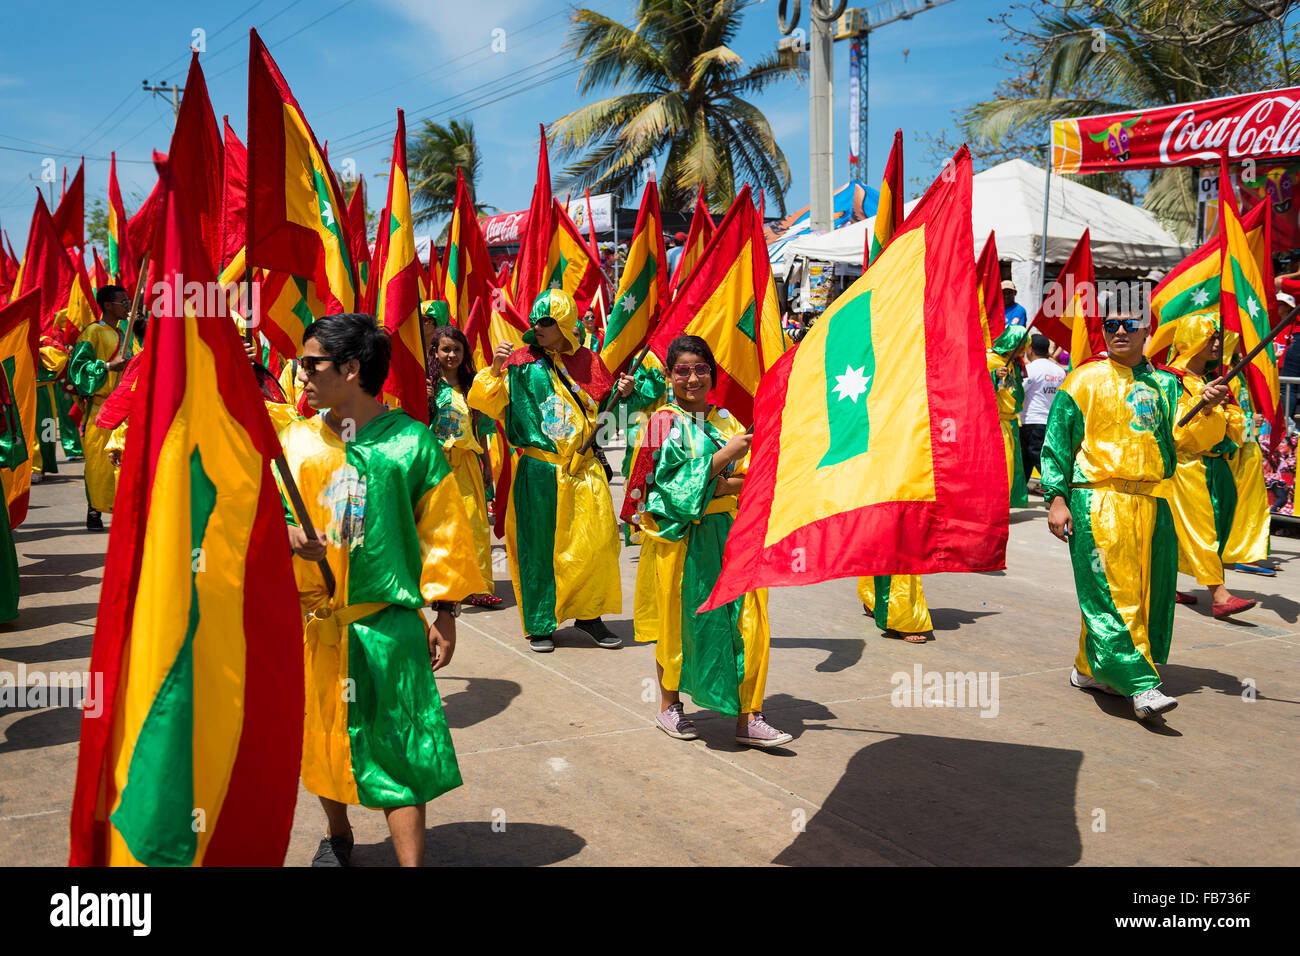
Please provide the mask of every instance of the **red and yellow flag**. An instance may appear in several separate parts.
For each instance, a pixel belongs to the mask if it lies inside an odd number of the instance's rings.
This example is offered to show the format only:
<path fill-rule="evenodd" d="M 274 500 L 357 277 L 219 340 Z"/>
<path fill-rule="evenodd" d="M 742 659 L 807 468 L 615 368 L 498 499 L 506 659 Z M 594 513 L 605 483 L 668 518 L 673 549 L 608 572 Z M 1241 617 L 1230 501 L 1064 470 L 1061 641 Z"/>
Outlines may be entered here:
<path fill-rule="evenodd" d="M 127 275 L 135 270 L 127 268 L 130 258 L 129 245 L 127 239 L 127 221 L 116 171 L 115 151 L 110 157 L 110 167 L 108 183 L 108 230 L 109 238 L 107 250 L 108 260 L 108 272 L 114 283 L 125 284 Z"/>
<path fill-rule="evenodd" d="M 406 131 L 403 111 L 399 109 L 389 180 L 388 199 L 380 223 L 384 238 L 382 259 L 377 271 L 378 283 L 376 315 L 380 324 L 391 334 L 392 355 L 388 377 L 384 386 L 384 395 L 416 420 L 428 425 L 428 405 L 425 363 L 420 316 L 419 262 L 416 255 L 407 176 Z"/>
<path fill-rule="evenodd" d="M 489 286 L 494 277 L 490 258 L 481 226 L 475 213 L 472 199 L 462 173 L 458 166 L 452 217 L 448 230 L 446 248 L 444 254 L 442 290 L 448 305 L 450 322 L 465 331 L 474 303 L 490 296 Z M 491 306 L 491 302 L 483 302 L 485 310 Z"/>
<path fill-rule="evenodd" d="M 205 314 L 205 295 L 187 296 L 178 283 L 216 280 L 192 226 L 195 218 L 161 154 L 155 154 L 164 186 L 160 240 L 155 250 L 161 281 L 174 289 L 157 298 L 131 411 L 91 662 L 92 673 L 103 676 L 103 692 L 84 709 L 71 824 L 71 865 L 272 866 L 283 863 L 297 797 L 303 706 L 301 618 L 280 496 L 268 466 L 281 451 L 232 322 Z"/>
<path fill-rule="evenodd" d="M 900 128 L 895 134 L 883 179 L 872 233 L 867 235 L 864 263 L 869 266 L 879 255 L 903 222 L 903 150 L 902 133 Z"/>
<path fill-rule="evenodd" d="M 686 241 L 670 281 L 670 296 L 675 297 L 679 287 L 683 285 L 696 265 L 703 258 L 704 252 L 715 233 L 716 228 L 703 197 L 702 183 L 698 190 L 696 202 Z"/>
<path fill-rule="evenodd" d="M 108 271 L 105 267 L 99 255 L 96 247 L 92 245 L 92 256 L 94 271 L 93 270 L 92 281 L 93 289 L 96 290 L 112 283 Z"/>
<path fill-rule="evenodd" d="M 607 327 L 600 356 L 607 369 L 615 373 L 624 371 L 646 342 L 668 304 L 668 278 L 661 216 L 655 183 L 651 181 L 646 185 L 633 235 Z"/>
<path fill-rule="evenodd" d="M 573 297 L 580 318 L 591 308 L 603 290 L 604 278 L 598 263 L 564 206 L 554 201 L 552 213 L 554 227 L 549 248 L 547 268 L 547 288 L 561 289 Z"/>
<path fill-rule="evenodd" d="M 1005 309 L 1001 289 L 1001 273 L 994 232 L 991 230 L 976 265 L 977 284 L 980 324 L 987 351 L 1005 328 Z"/>
<path fill-rule="evenodd" d="M 12 298 L 16 299 L 31 290 L 38 290 L 40 298 L 39 317 L 41 335 L 54 335 L 53 323 L 56 312 L 65 306 L 76 275 L 76 270 L 60 239 L 43 197 L 38 191 L 36 204 L 29 229 L 25 254 L 12 293 Z"/>
<path fill-rule="evenodd" d="M 521 304 L 523 311 L 527 313 L 536 297 L 549 287 L 553 265 L 550 258 L 552 239 L 556 226 L 554 218 L 555 207 L 551 187 L 545 127 L 539 123 L 540 136 L 538 170 L 528 214 L 512 279 L 511 293 L 513 301 Z"/>
<path fill-rule="evenodd" d="M 368 284 L 371 265 L 371 254 L 367 236 L 368 224 L 366 220 L 366 196 L 363 176 L 359 176 L 347 208 L 347 216 L 349 228 L 349 245 L 356 268 L 359 300 L 365 299 L 370 292 Z"/>
<path fill-rule="evenodd" d="M 33 289 L 0 308 L 0 363 L 9 381 L 21 435 L 14 440 L 15 457 L 22 457 L 8 466 L 0 467 L 0 478 L 11 527 L 19 526 L 27 515 L 32 469 L 30 449 L 37 443 L 36 421 L 37 357 L 40 333 L 40 291 Z"/>
<path fill-rule="evenodd" d="M 1222 270 L 1220 302 L 1224 332 L 1238 332 L 1242 348 L 1248 353 L 1267 337 L 1272 325 L 1270 319 L 1274 301 L 1270 249 L 1271 245 L 1270 218 L 1266 214 L 1253 242 L 1240 214 L 1225 161 L 1221 158 L 1221 213 Z M 1275 354 L 1271 342 L 1261 350 L 1245 368 L 1244 373 L 1253 407 L 1271 422 L 1276 419 L 1280 397 L 1280 383 Z M 1231 357 L 1224 355 L 1224 362 L 1231 364 Z M 1269 208 L 1268 204 L 1261 204 L 1259 208 Z"/>
<path fill-rule="evenodd" d="M 224 139 L 219 252 L 218 268 L 224 269 L 244 249 L 246 242 L 246 210 L 248 163 L 247 150 L 229 123 L 228 116 L 223 116 Z"/>
<path fill-rule="evenodd" d="M 84 247 L 84 214 L 85 198 L 84 175 L 84 156 L 70 187 L 66 186 L 66 166 L 64 172 L 65 189 L 58 206 L 52 216 L 54 227 L 62 245 L 68 249 Z"/>
<path fill-rule="evenodd" d="M 311 280 L 326 312 L 353 312 L 356 306 L 358 285 L 344 222 L 347 207 L 315 137 L 299 105 L 255 29 L 250 31 L 248 136 L 247 263 Z"/>
<path fill-rule="evenodd" d="M 966 146 L 955 155 L 951 175 L 938 178 L 870 268 L 834 302 L 795 349 L 785 354 L 763 381 L 756 404 L 753 453 L 738 516 L 728 537 L 721 576 L 703 611 L 760 587 L 804 584 L 847 576 L 995 570 L 1004 567 L 1008 529 L 1006 468 L 996 411 L 989 400 L 984 350 L 977 319 L 971 224 L 971 164 Z"/>
<path fill-rule="evenodd" d="M 747 184 L 734 200 L 701 260 L 669 307 L 651 338 L 651 350 L 664 362 L 669 344 L 679 335 L 692 334 L 704 338 L 713 352 L 720 372 L 709 397 L 710 404 L 724 406 L 744 424 L 754 421 L 753 399 L 763 374 L 776 363 L 789 345 L 780 325 L 780 312 L 761 224 Z"/>
<path fill-rule="evenodd" d="M 1095 277 L 1090 245 L 1090 231 L 1086 228 L 1057 278 L 1047 289 L 1040 310 L 1030 326 L 1046 336 L 1057 345 L 1069 352 L 1071 365 L 1076 368 L 1092 356 L 1105 350 L 1097 304 Z"/>

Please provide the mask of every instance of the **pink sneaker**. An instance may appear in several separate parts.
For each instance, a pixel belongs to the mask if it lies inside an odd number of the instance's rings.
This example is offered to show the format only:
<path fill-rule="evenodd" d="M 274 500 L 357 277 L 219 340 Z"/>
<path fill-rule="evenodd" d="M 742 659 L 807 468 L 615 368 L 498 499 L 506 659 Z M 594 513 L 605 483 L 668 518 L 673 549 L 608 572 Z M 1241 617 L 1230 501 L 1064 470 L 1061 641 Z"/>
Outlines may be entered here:
<path fill-rule="evenodd" d="M 697 739 L 698 735 L 694 723 L 685 717 L 683 705 L 679 702 L 670 705 L 667 709 L 656 716 L 656 723 L 659 728 L 673 738 L 685 740 Z"/>
<path fill-rule="evenodd" d="M 743 735 L 739 733 L 736 736 L 736 742 L 742 745 L 764 748 L 774 748 L 779 747 L 793 740 L 792 734 L 779 731 L 767 723 L 762 713 L 754 713 L 749 716 L 747 727 Z"/>

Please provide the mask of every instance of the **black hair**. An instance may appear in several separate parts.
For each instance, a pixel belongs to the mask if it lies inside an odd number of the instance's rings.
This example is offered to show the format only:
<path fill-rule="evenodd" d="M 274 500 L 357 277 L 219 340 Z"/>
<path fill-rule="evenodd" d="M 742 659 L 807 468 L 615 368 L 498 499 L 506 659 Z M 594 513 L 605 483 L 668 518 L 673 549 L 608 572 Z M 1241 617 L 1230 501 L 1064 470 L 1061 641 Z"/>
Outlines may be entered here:
<path fill-rule="evenodd" d="M 458 343 L 462 347 L 463 359 L 456 371 L 456 377 L 461 390 L 467 393 L 471 388 L 475 374 L 473 363 L 472 354 L 468 340 L 461 329 L 451 324 L 434 328 L 429 355 L 435 357 L 439 340 L 449 338 Z"/>
<path fill-rule="evenodd" d="M 96 302 L 101 311 L 109 297 L 119 292 L 129 297 L 129 293 L 124 286 L 116 284 L 108 284 L 97 288 L 95 295 Z"/>
<path fill-rule="evenodd" d="M 306 327 L 302 340 L 316 339 L 339 367 L 352 359 L 359 360 L 361 387 L 367 393 L 375 397 L 380 393 L 389 371 L 392 346 L 389 333 L 381 328 L 373 315 L 358 313 L 341 313 L 322 317 Z"/>
<path fill-rule="evenodd" d="M 699 355 L 710 367 L 711 381 L 715 386 L 717 382 L 717 366 L 714 356 L 705 340 L 696 335 L 683 335 L 674 339 L 669 345 L 665 365 L 669 374 L 680 356 L 687 353 Z"/>
<path fill-rule="evenodd" d="M 1030 348 L 1035 354 L 1046 357 L 1050 351 L 1050 344 L 1048 339 L 1045 335 L 1038 333 L 1034 333 L 1030 335 Z"/>

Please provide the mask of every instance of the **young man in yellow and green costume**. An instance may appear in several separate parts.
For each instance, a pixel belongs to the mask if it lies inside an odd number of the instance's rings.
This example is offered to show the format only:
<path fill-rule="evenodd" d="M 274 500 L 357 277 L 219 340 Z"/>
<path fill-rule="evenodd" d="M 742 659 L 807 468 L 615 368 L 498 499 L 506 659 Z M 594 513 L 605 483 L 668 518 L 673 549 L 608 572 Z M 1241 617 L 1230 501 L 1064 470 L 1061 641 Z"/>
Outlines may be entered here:
<path fill-rule="evenodd" d="M 1214 617 L 1223 617 L 1253 608 L 1255 602 L 1235 597 L 1225 587 L 1224 554 L 1237 508 L 1237 489 L 1229 457 L 1237 451 L 1244 436 L 1244 415 L 1240 406 L 1230 399 L 1210 417 L 1200 416 L 1195 439 L 1179 444 L 1177 467 L 1164 492 L 1172 509 L 1178 540 L 1178 571 L 1191 575 L 1210 592 Z M 1176 413 L 1179 418 L 1196 402 L 1206 381 L 1217 375 L 1223 352 L 1218 314 L 1207 312 L 1180 316 L 1170 351 L 1169 366 L 1180 373 L 1182 386 Z M 1194 604 L 1195 596 L 1180 594 L 1180 600 Z"/>
<path fill-rule="evenodd" d="M 83 418 L 84 429 L 82 443 L 85 459 L 84 478 L 88 503 L 87 530 L 103 530 L 102 513 L 112 511 L 116 488 L 116 471 L 110 461 L 106 446 L 112 433 L 94 424 L 100 408 L 117 383 L 118 375 L 129 359 L 123 353 L 123 336 L 118 327 L 128 316 L 131 304 L 126 289 L 119 285 L 106 285 L 96 290 L 96 298 L 101 310 L 101 319 L 85 328 L 71 350 L 67 374 L 69 380 L 86 401 Z"/>
<path fill-rule="evenodd" d="M 346 866 L 353 845 L 346 807 L 355 803 L 385 810 L 399 863 L 419 866 L 423 853 L 426 803 L 462 783 L 433 673 L 450 661 L 454 649 L 456 602 L 485 588 L 477 566 L 473 538 L 454 477 L 432 431 L 400 410 L 386 408 L 377 398 L 387 374 L 392 344 L 372 315 L 329 315 L 306 327 L 298 377 L 307 401 L 319 414 L 290 423 L 280 434 L 281 445 L 317 534 L 310 541 L 285 497 L 295 575 L 307 624 L 304 643 L 306 684 L 302 769 L 303 786 L 320 797 L 329 825 L 313 865 Z M 336 582 L 331 596 L 318 563 L 324 558 Z M 437 614 L 430 628 L 420 610 L 429 604 Z"/>
<path fill-rule="evenodd" d="M 583 452 L 613 391 L 620 399 L 630 394 L 634 382 L 626 374 L 615 381 L 597 355 L 581 345 L 577 338 L 578 314 L 573 298 L 559 289 L 541 292 L 531 308 L 525 346 L 517 349 L 504 342 L 497 346 L 492 365 L 477 372 L 467 404 L 502 423 L 506 442 L 518 451 L 513 460 L 504 526 L 507 553 L 524 631 L 534 652 L 554 651 L 553 632 L 568 618 L 602 648 L 618 648 L 623 642 L 605 626 L 600 615 L 621 612 L 618 533 L 604 460 L 594 446 Z"/>
<path fill-rule="evenodd" d="M 1176 410 L 1183 387 L 1175 373 L 1148 364 L 1143 353 L 1150 317 L 1116 312 L 1102 319 L 1106 351 L 1076 368 L 1061 384 L 1050 410 L 1041 458 L 1042 489 L 1049 506 L 1049 528 L 1056 537 L 1068 542 L 1082 619 L 1079 647 L 1070 679 L 1072 686 L 1127 696 L 1138 719 L 1170 711 L 1178 702 L 1161 691 L 1156 664 L 1166 664 L 1172 636 L 1177 565 L 1176 535 L 1169 503 L 1157 492 L 1162 482 L 1174 473 L 1179 446 L 1195 444 L 1206 431 L 1213 431 L 1217 408 L 1211 407 L 1182 429 L 1176 427 Z M 1205 386 L 1203 394 L 1215 406 L 1228 398 L 1227 386 Z"/>
<path fill-rule="evenodd" d="M 736 740 L 743 745 L 767 748 L 782 746 L 793 738 L 767 724 L 762 712 L 770 645 L 766 589 L 748 593 L 703 615 L 696 612 L 718 582 L 726 541 L 738 509 L 738 498 L 748 466 L 751 435 L 726 409 L 708 405 L 707 396 L 716 378 L 716 362 L 704 339 L 686 334 L 669 344 L 666 363 L 674 397 L 641 428 L 621 517 L 642 528 L 642 550 L 638 564 L 634 618 L 637 641 L 656 643 L 656 665 L 661 693 L 657 727 L 676 739 L 695 739 L 699 734 L 684 713 L 679 693 L 688 693 L 695 704 L 737 719 Z"/>

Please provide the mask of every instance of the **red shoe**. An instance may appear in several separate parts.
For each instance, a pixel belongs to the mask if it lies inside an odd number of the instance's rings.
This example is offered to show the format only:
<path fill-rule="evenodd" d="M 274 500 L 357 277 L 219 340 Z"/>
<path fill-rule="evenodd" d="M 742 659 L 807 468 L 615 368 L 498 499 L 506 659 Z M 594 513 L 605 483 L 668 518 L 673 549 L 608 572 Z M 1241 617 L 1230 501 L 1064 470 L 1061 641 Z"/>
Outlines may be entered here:
<path fill-rule="evenodd" d="M 480 595 L 476 595 L 466 600 L 466 603 L 479 607 L 492 608 L 498 607 L 503 603 L 503 599 L 489 594 L 484 594 Z"/>
<path fill-rule="evenodd" d="M 1217 618 L 1225 617 L 1248 610 L 1256 606 L 1256 601 L 1233 597 L 1229 601 L 1213 605 L 1213 615 Z"/>
<path fill-rule="evenodd" d="M 1191 593 L 1180 591 L 1176 591 L 1176 595 L 1175 599 L 1177 604 L 1195 605 L 1197 602 L 1197 598 Z"/>

